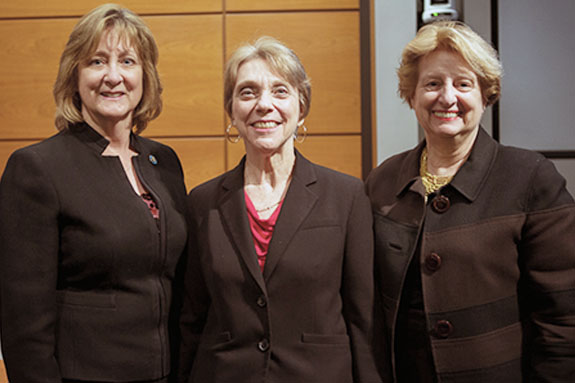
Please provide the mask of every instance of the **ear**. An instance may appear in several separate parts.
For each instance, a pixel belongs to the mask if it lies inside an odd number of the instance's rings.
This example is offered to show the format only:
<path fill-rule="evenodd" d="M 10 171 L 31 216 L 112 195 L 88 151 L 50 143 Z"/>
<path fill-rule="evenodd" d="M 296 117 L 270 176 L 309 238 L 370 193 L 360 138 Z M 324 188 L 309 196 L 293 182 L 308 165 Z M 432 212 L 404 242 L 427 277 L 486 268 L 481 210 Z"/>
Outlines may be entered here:
<path fill-rule="evenodd" d="M 297 127 L 301 127 L 304 123 L 305 119 L 303 118 L 299 120 L 297 126 Z"/>

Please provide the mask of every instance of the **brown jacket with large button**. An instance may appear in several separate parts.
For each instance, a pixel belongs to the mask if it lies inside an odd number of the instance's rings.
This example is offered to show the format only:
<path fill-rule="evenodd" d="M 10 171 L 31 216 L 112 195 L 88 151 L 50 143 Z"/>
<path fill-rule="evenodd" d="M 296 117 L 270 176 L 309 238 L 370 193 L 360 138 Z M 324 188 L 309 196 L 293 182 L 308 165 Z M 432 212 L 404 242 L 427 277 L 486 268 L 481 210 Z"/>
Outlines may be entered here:
<path fill-rule="evenodd" d="M 392 157 L 372 172 L 366 182 L 374 214 L 376 278 L 385 331 L 381 341 L 386 371 L 393 376 L 393 356 L 397 311 L 407 268 L 414 257 L 420 265 L 425 311 L 435 369 L 440 382 L 575 382 L 575 203 L 565 188 L 565 182 L 551 163 L 538 153 L 497 144 L 481 128 L 470 156 L 450 183 L 425 203 L 423 186 L 419 174 L 419 160 L 424 142 L 414 149 Z"/>
<path fill-rule="evenodd" d="M 192 383 L 266 382 L 275 383 L 344 383 L 380 382 L 370 348 L 373 307 L 373 241 L 370 205 L 362 181 L 311 163 L 297 153 L 293 176 L 279 215 L 270 244 L 263 273 L 259 267 L 248 220 L 243 187 L 244 162 L 229 172 L 192 190 L 189 199 L 192 222 L 190 252 L 186 277 L 186 294 L 182 316 L 182 352 L 180 381 Z"/>

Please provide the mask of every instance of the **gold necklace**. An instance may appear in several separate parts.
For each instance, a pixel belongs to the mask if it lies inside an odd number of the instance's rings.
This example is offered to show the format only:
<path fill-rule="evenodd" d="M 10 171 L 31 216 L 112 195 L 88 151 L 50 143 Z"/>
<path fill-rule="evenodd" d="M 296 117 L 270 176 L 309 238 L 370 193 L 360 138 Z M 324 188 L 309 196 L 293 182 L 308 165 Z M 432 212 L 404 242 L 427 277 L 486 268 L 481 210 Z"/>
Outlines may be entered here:
<path fill-rule="evenodd" d="M 267 211 L 273 208 L 274 208 L 280 204 L 282 200 L 280 199 L 279 201 L 267 207 L 259 209 L 256 209 L 256 212 L 260 213 L 261 212 Z"/>
<path fill-rule="evenodd" d="M 426 192 L 426 197 L 452 181 L 453 175 L 449 176 L 437 176 L 430 173 L 427 169 L 427 147 L 425 147 L 422 152 L 420 162 L 420 175 L 422 179 Z"/>

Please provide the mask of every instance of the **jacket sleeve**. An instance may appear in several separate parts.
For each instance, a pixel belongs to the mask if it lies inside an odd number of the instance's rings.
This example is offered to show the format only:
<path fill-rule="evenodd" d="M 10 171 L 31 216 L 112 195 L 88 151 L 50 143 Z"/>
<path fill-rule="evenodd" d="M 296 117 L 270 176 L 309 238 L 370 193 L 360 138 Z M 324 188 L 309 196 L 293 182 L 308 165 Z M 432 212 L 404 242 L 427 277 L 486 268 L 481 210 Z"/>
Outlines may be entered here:
<path fill-rule="evenodd" d="M 565 180 L 559 175 L 550 161 L 542 159 L 539 163 L 532 180 L 533 187 L 526 204 L 528 211 L 520 245 L 521 264 L 524 283 L 520 292 L 520 300 L 529 320 L 526 330 L 526 357 L 530 358 L 528 382 L 575 382 L 575 203 L 565 188 Z"/>
<path fill-rule="evenodd" d="M 207 312 L 210 304 L 210 300 L 203 276 L 198 245 L 199 227 L 199 218 L 195 209 L 197 202 L 193 202 L 193 190 L 188 199 L 188 203 L 190 220 L 188 246 L 187 263 L 184 276 L 183 305 L 180 317 L 180 329 L 181 333 L 180 354 L 178 378 L 178 383 L 185 383 L 190 382 L 190 376 L 203 329 L 205 324 Z"/>
<path fill-rule="evenodd" d="M 343 279 L 342 284 L 343 310 L 351 340 L 351 345 L 353 364 L 354 382 L 360 383 L 377 382 L 381 381 L 377 371 L 372 347 L 373 333 L 374 296 L 373 261 L 373 243 L 372 214 L 369 200 L 366 195 L 362 184 L 358 183 L 354 197 L 354 201 L 350 211 L 347 225 Z"/>
<path fill-rule="evenodd" d="M 56 295 L 59 243 L 58 217 L 59 205 L 57 193 L 50 179 L 43 171 L 43 159 L 30 147 L 13 154 L 8 162 L 0 183 L 0 335 L 8 378 L 11 383 L 61 382 L 58 365 L 55 356 L 55 324 L 57 312 Z"/>

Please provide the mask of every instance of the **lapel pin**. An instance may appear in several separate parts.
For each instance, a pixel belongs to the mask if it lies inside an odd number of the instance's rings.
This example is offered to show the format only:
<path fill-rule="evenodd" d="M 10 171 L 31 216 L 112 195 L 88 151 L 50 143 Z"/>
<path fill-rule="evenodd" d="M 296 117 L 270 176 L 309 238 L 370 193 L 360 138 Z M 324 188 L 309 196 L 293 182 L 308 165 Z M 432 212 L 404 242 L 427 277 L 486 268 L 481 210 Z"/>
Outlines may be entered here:
<path fill-rule="evenodd" d="M 157 165 L 158 163 L 158 161 L 156 157 L 152 154 L 150 154 L 148 158 L 151 164 L 153 165 Z"/>

